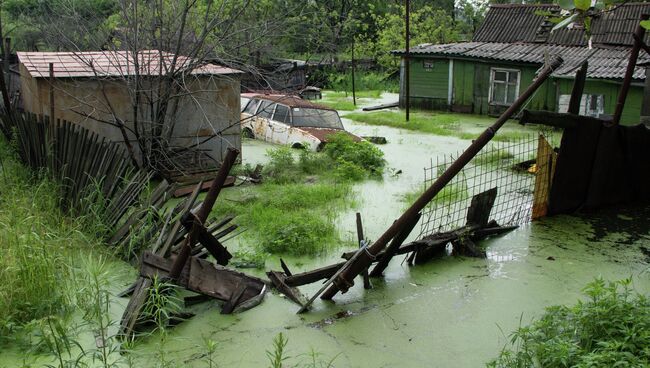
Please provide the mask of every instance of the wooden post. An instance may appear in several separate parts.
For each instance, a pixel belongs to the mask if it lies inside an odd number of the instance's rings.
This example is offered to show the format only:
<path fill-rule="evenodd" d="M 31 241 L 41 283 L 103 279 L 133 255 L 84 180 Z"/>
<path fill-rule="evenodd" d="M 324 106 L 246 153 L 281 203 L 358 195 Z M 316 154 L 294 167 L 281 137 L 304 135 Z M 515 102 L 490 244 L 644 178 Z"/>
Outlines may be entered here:
<path fill-rule="evenodd" d="M 55 113 L 54 90 L 54 65 L 53 63 L 49 63 L 49 92 L 50 114 L 50 122 L 53 124 L 55 121 Z"/>
<path fill-rule="evenodd" d="M 576 73 L 576 74 L 570 98 L 568 109 L 568 113 L 573 114 L 579 114 L 579 111 L 583 93 L 586 80 L 587 71 L 588 67 L 588 62 L 586 59 L 582 64 L 580 69 Z"/>
<path fill-rule="evenodd" d="M 619 125 L 622 114 L 629 89 L 632 81 L 635 68 L 645 33 L 645 29 L 639 22 L 634 34 L 634 41 L 626 71 L 619 94 L 612 122 Z M 641 21 L 649 20 L 650 16 L 647 13 L 641 16 Z"/>
<path fill-rule="evenodd" d="M 356 224 L 358 240 L 359 248 L 363 248 L 365 240 L 362 222 L 361 215 L 358 211 L 356 214 Z M 364 285 L 364 289 L 371 289 L 372 285 L 369 279 L 368 271 L 366 269 L 362 274 Z"/>
<path fill-rule="evenodd" d="M 417 216 L 420 211 L 463 169 L 480 150 L 489 143 L 496 133 L 524 104 L 546 80 L 556 68 L 562 64 L 562 58 L 558 56 L 551 60 L 549 64 L 544 67 L 534 81 L 496 121 L 493 125 L 487 128 L 445 171 L 375 242 L 372 246 L 360 251 L 341 268 L 328 282 L 329 288 L 320 298 L 325 299 L 332 299 L 339 291 L 347 292 L 352 284 L 354 278 L 369 267 L 373 260 L 400 231 Z"/>
<path fill-rule="evenodd" d="M 405 45 L 406 43 L 405 52 L 404 62 L 405 72 L 405 109 L 405 119 L 407 123 L 410 118 L 410 52 L 410 0 L 405 0 Z"/>

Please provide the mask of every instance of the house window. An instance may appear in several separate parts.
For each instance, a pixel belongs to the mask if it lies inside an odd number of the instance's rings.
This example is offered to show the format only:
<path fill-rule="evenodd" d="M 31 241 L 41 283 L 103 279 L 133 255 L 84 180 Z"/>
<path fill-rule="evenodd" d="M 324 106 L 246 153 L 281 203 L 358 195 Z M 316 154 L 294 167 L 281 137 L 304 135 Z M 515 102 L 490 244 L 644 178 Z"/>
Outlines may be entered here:
<path fill-rule="evenodd" d="M 423 67 L 424 71 L 433 71 L 434 67 L 434 61 L 432 60 L 424 60 L 423 63 Z"/>
<path fill-rule="evenodd" d="M 491 68 L 490 87 L 490 104 L 511 105 L 519 95 L 519 86 L 520 72 L 519 70 Z"/>
<path fill-rule="evenodd" d="M 604 113 L 604 95 L 590 94 L 588 95 L 582 95 L 584 100 L 586 96 L 584 115 L 589 116 L 598 117 Z"/>

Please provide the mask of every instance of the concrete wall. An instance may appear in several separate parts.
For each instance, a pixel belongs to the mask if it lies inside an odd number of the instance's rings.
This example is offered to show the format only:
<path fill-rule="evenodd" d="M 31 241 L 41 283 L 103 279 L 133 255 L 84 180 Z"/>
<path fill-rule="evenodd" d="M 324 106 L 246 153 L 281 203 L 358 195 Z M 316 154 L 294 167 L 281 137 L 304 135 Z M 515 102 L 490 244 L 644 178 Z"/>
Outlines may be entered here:
<path fill-rule="evenodd" d="M 221 161 L 228 147 L 241 148 L 241 129 L 238 123 L 240 116 L 240 83 L 238 75 L 225 75 L 223 76 L 191 76 L 186 82 L 188 92 L 173 99 L 167 114 L 166 127 L 173 126 L 173 132 L 164 131 L 165 136 L 170 136 L 170 145 L 176 147 L 187 147 L 194 143 L 202 142 L 212 134 L 222 131 L 222 136 L 213 138 L 199 146 L 215 160 Z M 112 112 L 130 128 L 134 129 L 134 121 L 131 91 L 123 80 L 118 79 L 60 78 L 54 81 L 54 96 L 55 118 L 75 122 L 94 132 L 113 141 L 124 142 L 124 136 L 118 127 L 109 124 L 114 121 Z M 50 116 L 50 81 L 46 78 L 32 78 L 22 64 L 20 64 L 23 106 L 26 111 Z M 139 107 L 138 120 L 140 129 L 145 128 L 148 132 L 152 127 L 149 109 L 146 103 L 141 103 Z M 128 131 L 127 135 L 133 146 L 137 146 L 134 134 Z"/>

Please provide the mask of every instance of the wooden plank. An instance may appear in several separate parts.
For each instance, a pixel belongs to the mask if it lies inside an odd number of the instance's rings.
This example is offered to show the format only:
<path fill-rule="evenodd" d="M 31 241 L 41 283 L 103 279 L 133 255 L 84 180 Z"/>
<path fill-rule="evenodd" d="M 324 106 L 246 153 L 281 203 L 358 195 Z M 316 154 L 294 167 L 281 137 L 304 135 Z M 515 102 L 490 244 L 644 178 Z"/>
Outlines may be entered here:
<path fill-rule="evenodd" d="M 240 282 L 237 286 L 230 299 L 222 306 L 221 310 L 221 314 L 231 314 L 245 292 L 247 288 L 246 283 Z"/>
<path fill-rule="evenodd" d="M 358 211 L 356 214 L 356 226 L 359 249 L 366 245 L 366 241 L 364 235 L 362 220 L 361 215 Z M 368 290 L 372 288 L 372 285 L 369 278 L 368 270 L 366 270 L 361 273 L 364 285 L 364 289 Z"/>
<path fill-rule="evenodd" d="M 191 185 L 186 185 L 179 188 L 174 191 L 172 195 L 175 198 L 186 196 L 192 193 L 196 185 L 190 184 Z M 235 181 L 235 176 L 228 176 L 224 183 L 223 187 L 229 187 L 234 185 Z M 213 180 L 210 180 L 203 183 L 201 187 L 201 192 L 207 191 L 212 184 Z"/>
<path fill-rule="evenodd" d="M 466 225 L 475 225 L 479 227 L 484 227 L 488 223 L 490 214 L 497 195 L 497 189 L 495 186 L 494 188 L 487 190 L 472 197 L 471 203 L 467 213 L 466 220 Z"/>
<path fill-rule="evenodd" d="M 178 278 L 176 283 L 181 286 L 191 291 L 209 296 L 222 301 L 227 301 L 231 299 L 237 288 L 240 283 L 246 284 L 246 289 L 237 304 L 237 305 L 258 296 L 264 289 L 266 284 L 263 280 L 235 271 L 228 269 L 194 257 L 190 257 Z M 146 251 L 143 255 L 140 271 L 141 276 L 149 278 L 157 277 L 162 278 L 166 278 L 176 257 L 173 255 L 169 258 L 164 258 Z"/>
<path fill-rule="evenodd" d="M 307 299 L 297 288 L 288 286 L 285 282 L 286 276 L 279 272 L 275 271 L 271 271 L 266 273 L 276 289 L 288 298 L 302 307 L 307 303 Z"/>
<path fill-rule="evenodd" d="M 548 211 L 548 203 L 558 155 L 553 149 L 543 135 L 539 134 L 536 163 L 535 182 L 533 199 L 532 220 L 534 220 L 545 217 Z"/>
<path fill-rule="evenodd" d="M 194 228 L 196 231 L 196 240 L 204 246 L 216 260 L 219 265 L 227 265 L 232 256 L 225 246 L 222 245 L 213 235 L 209 233 L 207 229 L 199 223 L 198 219 L 195 218 L 193 214 L 187 212 L 187 216 L 183 216 L 181 221 L 183 225 L 188 232 Z M 191 247 L 194 244 L 190 244 Z"/>
<path fill-rule="evenodd" d="M 370 274 L 370 276 L 374 277 L 378 277 L 382 275 L 384 270 L 388 265 L 390 261 L 396 254 L 398 250 L 421 218 L 421 213 L 418 213 L 415 217 L 408 222 L 396 236 L 382 253 L 381 259 L 379 259 L 378 263 L 374 268 Z"/>

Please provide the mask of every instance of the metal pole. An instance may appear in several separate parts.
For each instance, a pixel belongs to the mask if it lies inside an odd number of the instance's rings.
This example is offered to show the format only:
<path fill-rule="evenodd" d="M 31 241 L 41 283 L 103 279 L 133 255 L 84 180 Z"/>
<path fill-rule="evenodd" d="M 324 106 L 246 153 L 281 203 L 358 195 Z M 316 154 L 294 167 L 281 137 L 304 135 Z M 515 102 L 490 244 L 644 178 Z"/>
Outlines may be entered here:
<path fill-rule="evenodd" d="M 352 85 L 353 103 L 355 107 L 356 105 L 356 100 L 355 79 L 355 42 L 353 38 L 352 43 L 352 54 L 351 58 L 352 74 Z"/>
<path fill-rule="evenodd" d="M 645 33 L 645 29 L 639 22 L 634 34 L 634 41 L 626 71 L 619 94 L 613 118 L 613 124 L 619 124 L 622 114 L 627 96 L 633 77 L 634 71 Z M 647 13 L 641 16 L 641 21 L 648 20 L 650 17 Z"/>
<path fill-rule="evenodd" d="M 412 221 L 418 214 L 471 160 L 494 136 L 500 127 L 519 110 L 532 95 L 546 80 L 557 67 L 562 63 L 562 59 L 558 56 L 551 61 L 549 65 L 545 66 L 536 79 L 496 121 L 493 125 L 486 129 L 447 169 L 389 228 L 386 232 L 377 239 L 374 244 L 366 249 L 357 252 L 354 261 L 350 260 L 342 267 L 342 271 L 332 278 L 332 284 L 320 298 L 328 300 L 334 297 L 338 291 L 346 292 L 353 284 L 354 278 L 369 267 L 379 252 L 383 250 L 388 242 L 398 234 L 404 226 Z"/>
<path fill-rule="evenodd" d="M 410 118 L 410 52 L 410 0 L 405 0 L 405 40 L 406 48 L 404 60 L 405 74 L 405 109 L 405 119 L 407 123 Z"/>

